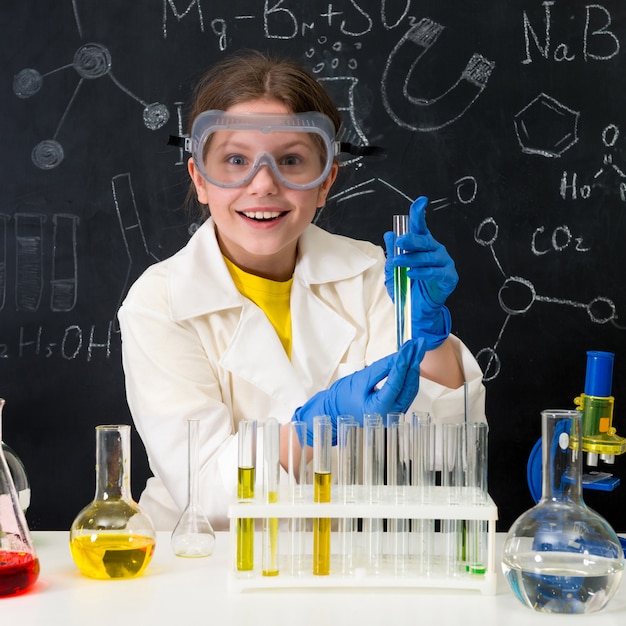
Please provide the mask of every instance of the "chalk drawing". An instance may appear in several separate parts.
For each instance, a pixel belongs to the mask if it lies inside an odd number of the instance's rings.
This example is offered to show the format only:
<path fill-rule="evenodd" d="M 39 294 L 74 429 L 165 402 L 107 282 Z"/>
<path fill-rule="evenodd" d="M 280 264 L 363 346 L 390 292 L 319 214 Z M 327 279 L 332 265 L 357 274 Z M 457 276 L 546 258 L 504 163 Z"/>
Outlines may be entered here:
<path fill-rule="evenodd" d="M 545 157 L 558 158 L 578 141 L 578 124 L 580 113 L 571 109 L 545 93 L 541 93 L 514 116 L 514 128 L 523 153 L 540 155 Z"/>
<path fill-rule="evenodd" d="M 53 242 L 51 276 L 51 287 L 50 310 L 56 312 L 67 312 L 72 310 L 76 304 L 78 291 L 77 228 L 80 220 L 77 215 L 65 214 L 54 214 L 53 219 Z"/>
<path fill-rule="evenodd" d="M 43 288 L 43 226 L 46 216 L 38 213 L 14 213 L 16 253 L 16 286 L 15 290 L 16 306 L 18 311 L 34 312 L 38 310 L 41 301 Z"/>
<path fill-rule="evenodd" d="M 112 194 L 121 234 L 128 262 L 123 285 L 116 309 L 118 309 L 129 287 L 147 267 L 159 259 L 150 252 L 144 233 L 132 185 L 130 173 L 123 173 L 113 177 L 111 182 Z"/>
<path fill-rule="evenodd" d="M 537 293 L 533 283 L 524 277 L 513 275 L 507 275 L 498 259 L 494 246 L 499 234 L 499 228 L 493 217 L 487 217 L 479 224 L 474 233 L 474 240 L 480 245 L 489 249 L 498 269 L 504 277 L 504 281 L 498 292 L 498 302 L 506 315 L 495 342 L 492 346 L 483 348 L 476 353 L 476 358 L 481 366 L 483 373 L 484 381 L 494 380 L 500 374 L 501 364 L 497 350 L 506 329 L 512 317 L 522 315 L 528 312 L 535 303 L 553 304 L 584 310 L 592 323 L 597 324 L 615 323 L 617 319 L 616 307 L 611 299 L 603 296 L 595 296 L 588 302 L 583 302 L 571 299 L 546 296 Z"/>
<path fill-rule="evenodd" d="M 420 22 L 408 30 L 393 49 L 386 63 L 381 83 L 381 90 L 386 111 L 399 126 L 419 131 L 427 132 L 440 129 L 456 121 L 467 111 L 483 92 L 496 64 L 477 53 L 473 54 L 459 77 L 451 86 L 436 97 L 429 98 L 412 95 L 412 82 L 418 83 L 419 77 L 417 73 L 419 62 L 431 49 L 439 39 L 444 30 L 444 26 L 428 18 L 423 18 Z M 404 75 L 404 80 L 397 81 L 397 74 Z"/>
<path fill-rule="evenodd" d="M 142 116 L 144 125 L 150 130 L 157 130 L 166 124 L 169 119 L 169 111 L 166 105 L 159 103 L 148 103 L 140 98 L 119 82 L 112 72 L 112 59 L 107 47 L 98 43 L 88 43 L 79 47 L 75 52 L 72 63 L 57 68 L 45 74 L 41 74 L 33 68 L 24 68 L 13 79 L 13 90 L 16 96 L 22 99 L 30 98 L 39 92 L 43 85 L 44 78 L 62 70 L 73 68 L 78 75 L 79 79 L 51 138 L 45 139 L 38 143 L 31 152 L 31 158 L 35 166 L 43 170 L 50 170 L 58 167 L 65 157 L 62 145 L 57 139 L 72 106 L 85 82 L 107 77 L 123 92 L 143 106 Z"/>

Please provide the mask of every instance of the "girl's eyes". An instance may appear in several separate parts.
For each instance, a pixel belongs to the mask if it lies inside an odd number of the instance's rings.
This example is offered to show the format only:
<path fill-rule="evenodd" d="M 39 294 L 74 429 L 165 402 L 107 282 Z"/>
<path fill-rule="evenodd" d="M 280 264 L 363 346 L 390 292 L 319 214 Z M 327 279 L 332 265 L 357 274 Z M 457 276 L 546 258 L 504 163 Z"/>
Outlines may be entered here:
<path fill-rule="evenodd" d="M 282 165 L 291 166 L 298 165 L 302 162 L 302 158 L 297 155 L 287 155 L 280 160 L 280 164 Z"/>
<path fill-rule="evenodd" d="M 229 164 L 234 165 L 245 165 L 246 163 L 246 158 L 241 155 L 230 155 L 226 160 Z"/>
<path fill-rule="evenodd" d="M 276 160 L 280 166 L 294 166 L 302 164 L 305 160 L 300 155 L 294 154 L 290 154 Z M 247 165 L 249 162 L 247 158 L 240 154 L 234 154 L 229 156 L 225 159 L 228 164 L 235 166 L 240 166 Z"/>

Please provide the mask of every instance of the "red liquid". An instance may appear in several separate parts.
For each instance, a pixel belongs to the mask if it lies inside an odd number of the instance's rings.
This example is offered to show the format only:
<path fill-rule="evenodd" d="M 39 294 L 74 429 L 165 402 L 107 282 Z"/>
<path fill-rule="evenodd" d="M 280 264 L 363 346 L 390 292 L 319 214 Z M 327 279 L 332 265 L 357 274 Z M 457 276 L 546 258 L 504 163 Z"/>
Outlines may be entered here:
<path fill-rule="evenodd" d="M 37 557 L 29 553 L 21 552 L 0 550 L 0 596 L 12 595 L 22 592 L 32 585 L 38 578 L 40 570 L 40 566 Z"/>

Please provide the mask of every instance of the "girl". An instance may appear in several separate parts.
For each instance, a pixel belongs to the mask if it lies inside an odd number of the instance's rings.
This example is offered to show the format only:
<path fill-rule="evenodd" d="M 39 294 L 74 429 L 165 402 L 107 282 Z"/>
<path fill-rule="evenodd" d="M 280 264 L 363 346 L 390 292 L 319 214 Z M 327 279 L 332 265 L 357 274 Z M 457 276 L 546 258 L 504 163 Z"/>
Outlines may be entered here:
<path fill-rule="evenodd" d="M 260 447 L 263 421 L 274 416 L 286 429 L 291 419 L 305 421 L 310 429 L 315 415 L 353 414 L 359 420 L 365 412 L 428 410 L 438 422 L 459 419 L 464 409 L 464 382 L 468 381 L 474 419 L 484 419 L 484 392 L 480 368 L 462 343 L 450 333 L 450 317 L 444 302 L 458 281 L 451 258 L 429 233 L 424 222 L 425 199 L 419 199 L 411 208 L 411 232 L 398 241 L 406 253 L 386 259 L 377 245 L 327 233 L 311 223 L 318 209 L 324 205 L 339 168 L 334 155 L 335 137 L 342 120 L 337 109 L 316 79 L 295 63 L 250 51 L 222 61 L 210 70 L 197 87 L 191 117 L 189 172 L 193 193 L 202 207 L 204 222 L 185 247 L 174 256 L 149 268 L 130 290 L 119 312 L 128 403 L 137 429 L 145 445 L 153 475 L 139 500 L 159 530 L 172 530 L 187 505 L 187 418 L 201 418 L 200 489 L 203 507 L 215 529 L 228 528 L 227 507 L 237 489 L 237 425 L 242 418 L 258 419 Z M 413 280 L 413 339 L 396 352 L 394 309 L 387 290 L 395 265 L 409 266 Z M 285 467 L 287 450 L 281 448 L 281 464 Z M 387 247 L 394 249 L 393 235 L 387 235 Z"/>

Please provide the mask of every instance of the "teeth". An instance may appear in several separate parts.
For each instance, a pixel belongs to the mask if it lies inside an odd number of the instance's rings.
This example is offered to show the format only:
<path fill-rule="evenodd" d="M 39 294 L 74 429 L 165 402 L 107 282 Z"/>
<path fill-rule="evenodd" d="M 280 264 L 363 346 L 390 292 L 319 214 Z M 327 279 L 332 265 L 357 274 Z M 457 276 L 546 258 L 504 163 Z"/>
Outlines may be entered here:
<path fill-rule="evenodd" d="M 248 218 L 261 220 L 262 219 L 272 219 L 277 217 L 282 213 L 278 212 L 263 211 L 259 211 L 255 212 L 242 212 Z"/>

